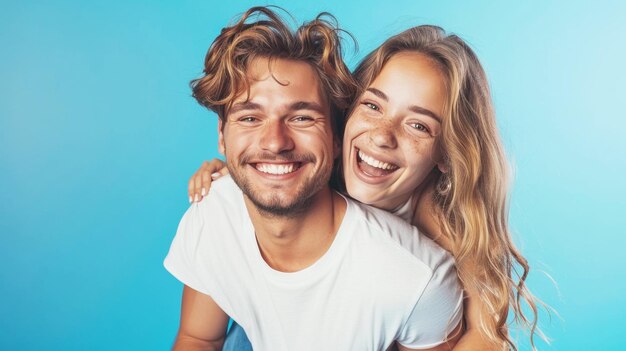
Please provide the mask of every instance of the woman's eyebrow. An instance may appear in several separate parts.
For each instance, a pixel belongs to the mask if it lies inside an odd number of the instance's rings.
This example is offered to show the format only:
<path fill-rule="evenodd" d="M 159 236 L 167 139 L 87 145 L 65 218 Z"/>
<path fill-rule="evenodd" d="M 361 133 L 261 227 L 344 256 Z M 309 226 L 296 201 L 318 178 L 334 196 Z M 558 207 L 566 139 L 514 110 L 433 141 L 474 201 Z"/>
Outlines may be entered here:
<path fill-rule="evenodd" d="M 426 108 L 416 105 L 409 106 L 409 110 L 415 113 L 425 115 L 431 117 L 436 120 L 440 123 L 442 119 L 438 115 Z M 388 97 L 385 93 L 380 90 L 375 88 L 370 87 L 365 90 L 373 94 L 387 102 L 390 101 Z"/>
<path fill-rule="evenodd" d="M 430 117 L 436 120 L 440 123 L 441 123 L 441 117 L 429 110 L 420 106 L 414 105 L 409 106 L 409 110 L 415 113 L 425 115 Z"/>

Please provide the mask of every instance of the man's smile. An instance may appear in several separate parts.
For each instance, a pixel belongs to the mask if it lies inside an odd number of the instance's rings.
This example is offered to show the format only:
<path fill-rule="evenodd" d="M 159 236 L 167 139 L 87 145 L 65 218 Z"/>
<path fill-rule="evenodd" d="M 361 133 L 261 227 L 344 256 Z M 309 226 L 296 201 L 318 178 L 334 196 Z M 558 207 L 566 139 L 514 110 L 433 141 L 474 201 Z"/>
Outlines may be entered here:
<path fill-rule="evenodd" d="M 274 175 L 282 175 L 291 173 L 296 171 L 300 168 L 302 164 L 301 162 L 283 163 L 263 163 L 259 162 L 259 163 L 252 164 L 254 168 L 263 173 Z"/>

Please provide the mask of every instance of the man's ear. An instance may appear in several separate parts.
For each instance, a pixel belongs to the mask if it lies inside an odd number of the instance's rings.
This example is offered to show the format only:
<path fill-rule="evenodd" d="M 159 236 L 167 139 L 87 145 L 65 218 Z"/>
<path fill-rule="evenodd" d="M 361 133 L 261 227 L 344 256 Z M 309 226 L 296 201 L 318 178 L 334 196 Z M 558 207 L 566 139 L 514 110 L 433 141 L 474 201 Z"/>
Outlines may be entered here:
<path fill-rule="evenodd" d="M 220 154 L 224 156 L 225 156 L 225 146 L 224 141 L 223 126 L 223 122 L 221 118 L 219 118 L 218 123 L 218 149 Z"/>

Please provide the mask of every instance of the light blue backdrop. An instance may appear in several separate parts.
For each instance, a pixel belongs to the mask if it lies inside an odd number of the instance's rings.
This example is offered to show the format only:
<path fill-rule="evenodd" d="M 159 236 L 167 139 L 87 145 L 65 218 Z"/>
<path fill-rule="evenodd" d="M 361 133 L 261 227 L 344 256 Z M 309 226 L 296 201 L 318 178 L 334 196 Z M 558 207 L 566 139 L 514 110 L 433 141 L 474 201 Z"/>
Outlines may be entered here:
<path fill-rule="evenodd" d="M 167 350 L 177 329 L 181 285 L 161 267 L 179 219 L 187 207 L 186 181 L 202 161 L 216 156 L 216 118 L 195 103 L 186 84 L 200 74 L 205 51 L 219 31 L 234 15 L 257 3 L 247 1 L 109 1 L 1 2 L 0 22 L 0 350 Z M 414 24 L 437 24 L 465 38 L 478 53 L 490 77 L 501 130 L 516 173 L 510 216 L 516 239 L 534 269 L 530 281 L 533 291 L 559 312 L 550 319 L 543 312 L 541 323 L 553 342 L 551 347 L 540 342 L 541 350 L 622 350 L 625 278 L 623 271 L 625 235 L 626 124 L 625 119 L 626 6 L 618 2 L 531 1 L 527 2 L 465 1 L 382 1 L 360 0 L 341 2 L 277 1 L 302 21 L 323 10 L 333 12 L 343 26 L 357 37 L 362 50 L 347 57 L 351 65 L 385 38 Z"/>

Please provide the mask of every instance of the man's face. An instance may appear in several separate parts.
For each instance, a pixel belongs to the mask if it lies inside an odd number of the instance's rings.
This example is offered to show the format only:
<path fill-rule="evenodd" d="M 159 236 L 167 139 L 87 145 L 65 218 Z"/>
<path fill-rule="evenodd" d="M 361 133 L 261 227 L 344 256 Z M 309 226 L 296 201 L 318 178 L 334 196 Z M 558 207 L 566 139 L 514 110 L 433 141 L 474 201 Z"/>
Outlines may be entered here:
<path fill-rule="evenodd" d="M 237 97 L 226 113 L 224 125 L 220 121 L 219 144 L 220 152 L 226 156 L 228 169 L 235 182 L 258 209 L 270 215 L 293 216 L 308 209 L 315 195 L 328 185 L 334 159 L 338 152 L 331 125 L 330 108 L 315 70 L 305 62 L 277 59 L 258 58 L 250 62 L 247 73 L 250 84 L 249 99 L 246 92 Z"/>

